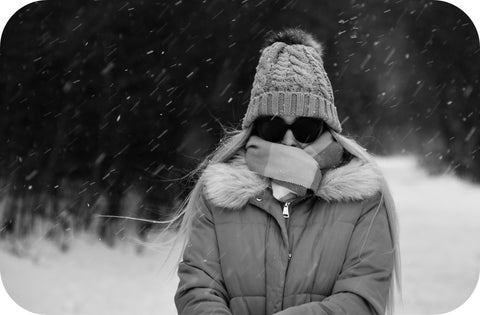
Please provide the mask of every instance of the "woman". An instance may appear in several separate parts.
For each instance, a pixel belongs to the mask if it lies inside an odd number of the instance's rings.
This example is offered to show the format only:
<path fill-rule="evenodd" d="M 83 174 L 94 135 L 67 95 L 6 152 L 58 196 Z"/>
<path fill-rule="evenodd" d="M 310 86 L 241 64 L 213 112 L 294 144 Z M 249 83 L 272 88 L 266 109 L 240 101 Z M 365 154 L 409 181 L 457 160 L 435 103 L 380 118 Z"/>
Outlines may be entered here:
<path fill-rule="evenodd" d="M 262 51 L 251 91 L 251 99 L 240 130 L 228 136 L 214 153 L 199 167 L 200 177 L 179 217 L 183 219 L 180 230 L 187 238 L 178 272 L 180 281 L 174 300 L 180 314 L 384 314 L 387 307 L 391 312 L 394 276 L 398 280 L 399 271 L 397 224 L 392 199 L 382 174 L 369 155 L 356 143 L 340 135 L 341 127 L 334 104 L 331 85 L 323 67 L 321 46 L 307 33 L 297 30 L 287 30 L 271 37 Z"/>

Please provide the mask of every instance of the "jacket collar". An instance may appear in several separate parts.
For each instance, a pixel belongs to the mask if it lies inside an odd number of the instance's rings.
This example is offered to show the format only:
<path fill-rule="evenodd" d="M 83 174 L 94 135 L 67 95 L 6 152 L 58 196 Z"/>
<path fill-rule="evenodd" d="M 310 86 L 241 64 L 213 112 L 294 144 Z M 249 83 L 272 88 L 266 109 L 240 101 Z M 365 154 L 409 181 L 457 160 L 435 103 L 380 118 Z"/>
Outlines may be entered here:
<path fill-rule="evenodd" d="M 240 209 L 251 200 L 262 195 L 269 186 L 268 179 L 257 174 L 248 169 L 245 160 L 244 155 L 238 154 L 227 163 L 214 163 L 207 166 L 202 176 L 202 180 L 204 184 L 204 192 L 206 197 L 213 205 L 229 209 Z M 323 175 L 320 191 L 318 196 L 328 202 L 353 201 L 362 200 L 372 196 L 381 189 L 381 185 L 382 175 L 380 169 L 373 163 L 361 160 L 355 157 L 345 165 L 326 171 Z"/>

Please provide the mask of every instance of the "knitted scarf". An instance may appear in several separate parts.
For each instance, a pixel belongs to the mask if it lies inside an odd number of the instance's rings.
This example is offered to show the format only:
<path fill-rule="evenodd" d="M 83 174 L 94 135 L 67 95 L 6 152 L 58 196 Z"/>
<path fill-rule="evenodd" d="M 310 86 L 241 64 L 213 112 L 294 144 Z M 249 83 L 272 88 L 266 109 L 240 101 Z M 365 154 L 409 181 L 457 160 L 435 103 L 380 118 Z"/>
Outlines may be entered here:
<path fill-rule="evenodd" d="M 257 136 L 251 136 L 246 145 L 246 162 L 249 169 L 261 175 L 271 179 L 274 192 L 274 197 L 282 202 L 294 196 L 304 196 L 310 189 L 316 196 L 319 191 L 322 177 L 322 171 L 326 169 L 333 168 L 341 162 L 343 153 L 343 147 L 338 143 L 334 141 L 330 132 L 325 132 L 319 137 L 303 149 L 278 143 L 269 142 Z"/>

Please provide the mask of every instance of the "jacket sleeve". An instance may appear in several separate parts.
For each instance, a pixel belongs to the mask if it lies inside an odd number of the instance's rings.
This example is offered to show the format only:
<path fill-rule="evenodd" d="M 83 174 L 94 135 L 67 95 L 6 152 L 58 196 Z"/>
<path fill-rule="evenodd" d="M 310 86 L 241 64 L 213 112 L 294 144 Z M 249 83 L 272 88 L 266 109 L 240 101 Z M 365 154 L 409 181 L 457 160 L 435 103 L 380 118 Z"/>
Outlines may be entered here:
<path fill-rule="evenodd" d="M 319 302 L 312 302 L 297 306 L 288 308 L 276 314 L 279 315 L 312 314 L 331 315 L 349 314 L 362 315 L 384 315 L 392 276 L 394 255 L 389 223 L 385 206 L 379 194 L 363 202 L 362 212 L 354 228 L 348 247 L 344 264 L 333 288 L 332 295 Z"/>
<path fill-rule="evenodd" d="M 225 287 L 220 267 L 219 255 L 215 229 L 211 213 L 206 204 L 203 198 L 198 201 L 197 213 L 193 219 L 191 231 L 183 256 L 183 260 L 179 264 L 178 274 L 180 281 L 175 296 L 175 303 L 179 314 L 183 315 L 200 314 L 231 314 L 227 301 L 228 294 Z"/>

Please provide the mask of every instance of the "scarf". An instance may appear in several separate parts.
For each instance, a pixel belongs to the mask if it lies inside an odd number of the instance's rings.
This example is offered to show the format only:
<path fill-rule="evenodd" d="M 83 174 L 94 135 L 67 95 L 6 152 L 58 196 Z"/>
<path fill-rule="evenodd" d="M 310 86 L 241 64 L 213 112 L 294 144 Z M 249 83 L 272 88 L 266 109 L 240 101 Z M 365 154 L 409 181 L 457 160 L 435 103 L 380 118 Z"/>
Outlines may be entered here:
<path fill-rule="evenodd" d="M 269 142 L 257 136 L 251 136 L 246 145 L 246 162 L 249 169 L 261 175 L 271 179 L 272 189 L 276 199 L 283 202 L 296 196 L 304 196 L 309 189 L 316 195 L 318 195 L 321 183 L 322 175 L 322 171 L 335 167 L 341 162 L 343 153 L 343 147 L 338 143 L 334 141 L 330 132 L 324 132 L 320 137 L 303 149 L 278 143 Z"/>

